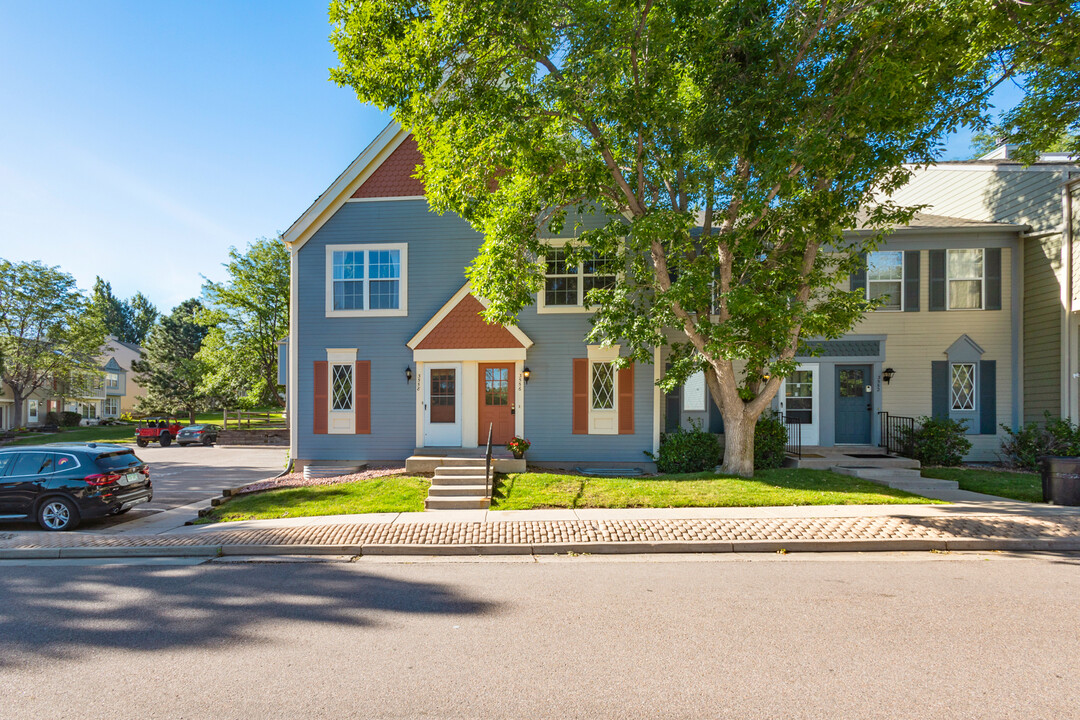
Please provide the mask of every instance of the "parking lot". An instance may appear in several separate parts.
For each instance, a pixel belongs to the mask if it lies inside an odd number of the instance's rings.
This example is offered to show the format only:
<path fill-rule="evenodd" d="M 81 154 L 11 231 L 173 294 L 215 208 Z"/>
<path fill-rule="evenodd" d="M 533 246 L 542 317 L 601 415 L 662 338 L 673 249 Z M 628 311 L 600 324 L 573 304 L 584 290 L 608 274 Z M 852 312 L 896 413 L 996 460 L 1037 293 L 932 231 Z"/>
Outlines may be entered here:
<path fill-rule="evenodd" d="M 80 531 L 117 532 L 127 523 L 147 519 L 164 511 L 219 496 L 222 489 L 237 486 L 276 475 L 283 470 L 287 461 L 287 448 L 253 447 L 204 447 L 200 445 L 181 447 L 175 445 L 165 448 L 155 445 L 145 448 L 134 448 L 139 457 L 149 464 L 154 488 L 154 500 L 150 503 L 138 506 L 123 515 L 88 521 L 78 527 Z M 0 531 L 37 530 L 36 522 L 0 522 Z"/>

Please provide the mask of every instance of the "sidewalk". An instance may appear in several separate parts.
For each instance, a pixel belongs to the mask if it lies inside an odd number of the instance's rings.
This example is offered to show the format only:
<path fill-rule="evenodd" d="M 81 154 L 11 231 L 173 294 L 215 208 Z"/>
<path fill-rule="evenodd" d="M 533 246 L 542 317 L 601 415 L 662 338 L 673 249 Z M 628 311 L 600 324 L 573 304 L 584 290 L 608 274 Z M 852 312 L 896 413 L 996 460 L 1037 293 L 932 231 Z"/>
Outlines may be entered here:
<path fill-rule="evenodd" d="M 360 555 L 447 555 L 580 553 L 720 552 L 954 550 L 1080 550 L 1080 509 L 1037 505 L 1001 500 L 965 501 L 953 505 L 829 506 L 617 510 L 451 511 L 295 518 L 190 526 L 156 534 L 146 532 L 117 534 L 21 532 L 0 533 L 0 558 L 337 554 Z"/>

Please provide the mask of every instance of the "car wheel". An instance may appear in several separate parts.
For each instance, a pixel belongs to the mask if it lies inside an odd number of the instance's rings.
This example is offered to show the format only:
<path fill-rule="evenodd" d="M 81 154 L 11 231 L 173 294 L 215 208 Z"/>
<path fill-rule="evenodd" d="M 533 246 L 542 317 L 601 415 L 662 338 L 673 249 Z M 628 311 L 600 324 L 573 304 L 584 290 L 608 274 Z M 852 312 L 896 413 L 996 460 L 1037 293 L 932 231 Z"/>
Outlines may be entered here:
<path fill-rule="evenodd" d="M 160 435 L 159 440 L 161 447 L 167 447 L 171 445 L 172 439 L 168 432 L 165 432 Z"/>
<path fill-rule="evenodd" d="M 80 518 L 75 505 L 64 497 L 53 497 L 46 500 L 40 505 L 37 515 L 38 524 L 46 531 L 62 531 L 72 529 L 78 525 Z"/>
<path fill-rule="evenodd" d="M 209 447 L 213 445 L 213 439 L 209 438 L 205 438 L 201 441 L 204 447 Z"/>
<path fill-rule="evenodd" d="M 138 438 L 136 441 L 137 446 L 143 448 L 147 447 L 149 443 L 148 442 L 148 441 L 142 438 Z"/>

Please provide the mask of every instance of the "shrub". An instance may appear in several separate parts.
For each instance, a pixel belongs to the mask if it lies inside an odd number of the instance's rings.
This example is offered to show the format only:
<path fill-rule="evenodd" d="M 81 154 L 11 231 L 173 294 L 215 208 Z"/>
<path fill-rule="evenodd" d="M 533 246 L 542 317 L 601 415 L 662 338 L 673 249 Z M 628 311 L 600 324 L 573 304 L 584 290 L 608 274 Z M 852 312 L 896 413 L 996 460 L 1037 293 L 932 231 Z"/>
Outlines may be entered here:
<path fill-rule="evenodd" d="M 786 457 L 787 433 L 786 427 L 776 416 L 763 414 L 756 423 L 754 444 L 755 456 L 755 470 L 781 468 Z"/>
<path fill-rule="evenodd" d="M 645 453 L 656 462 L 659 473 L 688 473 L 712 470 L 720 462 L 721 450 L 716 435 L 702 430 L 701 422 L 692 420 L 690 430 L 678 429 L 662 436 L 658 455 Z"/>
<path fill-rule="evenodd" d="M 1009 464 L 1028 470 L 1035 471 L 1039 469 L 1041 458 L 1045 456 L 1080 456 L 1080 428 L 1066 418 L 1056 418 L 1046 411 L 1043 423 L 1031 422 L 1014 431 L 1006 426 L 1002 425 L 1008 436 L 1002 443 L 1001 450 Z"/>
<path fill-rule="evenodd" d="M 910 449 L 910 456 L 926 466 L 959 466 L 972 445 L 965 435 L 968 423 L 964 420 L 958 421 L 947 418 L 934 418 L 923 416 L 918 419 L 918 425 L 914 430 L 903 428 L 900 440 Z"/>
<path fill-rule="evenodd" d="M 82 415 L 77 412 L 64 411 L 62 414 L 60 425 L 64 427 L 77 427 L 82 419 Z"/>
<path fill-rule="evenodd" d="M 47 425 L 56 426 L 60 426 L 60 417 L 57 412 L 50 411 L 45 414 L 45 419 L 43 424 Z"/>
<path fill-rule="evenodd" d="M 121 414 L 119 419 L 121 422 L 125 422 L 129 423 L 134 421 L 132 414 L 128 412 L 125 412 Z"/>

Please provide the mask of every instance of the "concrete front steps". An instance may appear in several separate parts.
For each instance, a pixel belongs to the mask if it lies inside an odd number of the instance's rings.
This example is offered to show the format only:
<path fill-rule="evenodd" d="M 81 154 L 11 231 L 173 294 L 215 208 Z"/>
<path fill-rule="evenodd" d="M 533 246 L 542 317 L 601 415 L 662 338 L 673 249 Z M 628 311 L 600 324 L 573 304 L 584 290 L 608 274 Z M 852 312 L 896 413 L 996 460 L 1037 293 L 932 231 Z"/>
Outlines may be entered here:
<path fill-rule="evenodd" d="M 443 458 L 445 465 L 436 466 L 425 504 L 425 510 L 476 509 L 489 509 L 491 499 L 488 494 L 485 458 Z"/>
<path fill-rule="evenodd" d="M 958 489 L 958 482 L 924 477 L 918 469 L 836 466 L 830 469 L 839 474 L 852 476 L 892 488 L 901 490 L 915 494 Z"/>
<path fill-rule="evenodd" d="M 445 466 L 485 464 L 485 448 L 453 450 L 442 453 L 436 449 L 417 448 L 414 454 L 406 459 L 406 469 L 408 473 L 432 474 L 440 467 Z M 515 459 L 510 452 L 502 446 L 492 451 L 492 463 L 494 471 L 500 473 L 509 473 L 526 472 L 526 459 Z"/>

